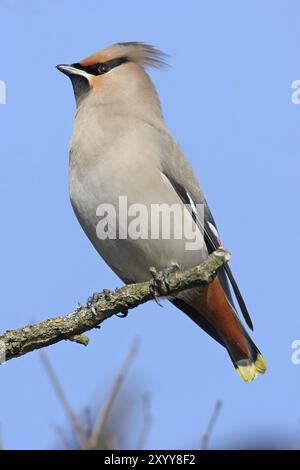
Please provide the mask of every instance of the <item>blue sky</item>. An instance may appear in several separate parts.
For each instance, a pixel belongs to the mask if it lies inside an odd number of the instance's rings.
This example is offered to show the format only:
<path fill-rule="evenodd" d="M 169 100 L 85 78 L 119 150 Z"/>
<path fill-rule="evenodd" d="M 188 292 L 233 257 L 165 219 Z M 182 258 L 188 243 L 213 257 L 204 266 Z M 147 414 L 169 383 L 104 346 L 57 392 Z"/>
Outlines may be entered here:
<path fill-rule="evenodd" d="M 47 350 L 72 404 L 77 411 L 104 398 L 134 336 L 141 336 L 141 350 L 124 387 L 133 392 L 135 412 L 130 423 L 132 431 L 126 445 L 133 446 L 141 424 L 141 395 L 150 391 L 154 420 L 148 442 L 148 448 L 188 448 L 197 445 L 217 399 L 223 400 L 224 405 L 211 441 L 211 447 L 229 446 L 241 438 L 267 435 L 288 436 L 300 441 L 299 424 L 300 410 L 299 389 L 300 367 L 291 363 L 291 342 L 300 338 L 299 293 L 299 225 L 300 167 L 299 150 L 300 106 L 291 103 L 292 82 L 300 78 L 299 46 L 300 42 L 300 6 L 298 1 L 232 1 L 143 2 L 133 0 L 108 2 L 67 0 L 2 0 L 0 6 L 0 79 L 6 83 L 6 105 L 0 105 L 1 147 L 0 193 L 2 222 L 1 239 L 1 331 L 69 312 L 92 293 L 103 288 L 113 289 L 122 284 L 103 262 L 85 237 L 71 210 L 67 190 L 68 144 L 74 116 L 74 100 L 70 84 L 55 68 L 55 64 L 75 62 L 110 43 L 137 40 L 157 45 L 171 56 L 171 70 L 150 72 L 160 94 L 166 121 L 195 170 L 217 221 L 224 244 L 232 253 L 232 265 L 250 310 L 255 327 L 254 338 L 268 360 L 268 373 L 250 384 L 243 383 L 235 373 L 226 352 L 207 336 L 183 314 L 166 303 L 163 309 L 151 302 L 130 313 L 126 320 L 109 319 L 99 331 L 91 332 L 88 349 L 66 341 Z M 3 441 L 7 448 L 46 448 L 55 445 L 54 423 L 65 426 L 65 416 L 50 386 L 36 352 L 1 366 L 0 422 Z"/>

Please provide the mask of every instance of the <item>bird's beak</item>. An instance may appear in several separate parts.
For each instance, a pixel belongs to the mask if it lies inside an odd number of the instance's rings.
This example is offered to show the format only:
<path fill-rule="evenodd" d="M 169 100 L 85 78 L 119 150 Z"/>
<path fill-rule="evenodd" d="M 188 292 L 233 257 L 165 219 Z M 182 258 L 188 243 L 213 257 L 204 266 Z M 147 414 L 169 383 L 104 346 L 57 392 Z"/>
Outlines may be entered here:
<path fill-rule="evenodd" d="M 71 75 L 76 75 L 88 78 L 88 74 L 84 71 L 79 69 L 72 65 L 61 64 L 56 66 L 57 69 L 69 77 L 73 76 Z"/>

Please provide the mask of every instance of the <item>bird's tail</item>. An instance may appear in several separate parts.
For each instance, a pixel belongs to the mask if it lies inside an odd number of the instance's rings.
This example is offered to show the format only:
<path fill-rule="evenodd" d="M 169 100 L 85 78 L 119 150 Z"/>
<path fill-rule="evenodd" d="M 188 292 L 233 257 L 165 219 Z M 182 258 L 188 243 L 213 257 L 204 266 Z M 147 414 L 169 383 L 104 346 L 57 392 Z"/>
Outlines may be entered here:
<path fill-rule="evenodd" d="M 212 337 L 226 348 L 237 372 L 244 381 L 249 382 L 253 380 L 259 373 L 263 374 L 266 370 L 266 363 L 261 353 L 254 343 L 241 323 L 233 306 L 224 293 L 221 283 L 217 277 L 212 283 L 200 289 L 194 288 L 181 293 L 171 302 L 184 312 Z"/>
<path fill-rule="evenodd" d="M 238 374 L 244 381 L 249 382 L 253 380 L 257 375 L 258 373 L 263 374 L 266 372 L 267 368 L 266 362 L 263 356 L 253 341 L 244 329 L 242 327 L 244 337 L 247 344 L 249 353 L 247 358 L 242 357 L 234 351 L 233 352 L 231 346 L 224 344 L 231 358 L 235 368 Z"/>

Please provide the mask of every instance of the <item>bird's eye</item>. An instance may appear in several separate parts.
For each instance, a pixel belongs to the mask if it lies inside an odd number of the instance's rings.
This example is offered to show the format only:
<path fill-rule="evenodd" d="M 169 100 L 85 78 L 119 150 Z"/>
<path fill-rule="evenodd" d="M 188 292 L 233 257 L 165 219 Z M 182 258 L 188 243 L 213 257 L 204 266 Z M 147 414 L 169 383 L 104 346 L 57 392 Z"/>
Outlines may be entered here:
<path fill-rule="evenodd" d="M 98 70 L 99 74 L 103 74 L 107 73 L 110 69 L 109 65 L 105 63 L 103 63 L 98 66 Z"/>

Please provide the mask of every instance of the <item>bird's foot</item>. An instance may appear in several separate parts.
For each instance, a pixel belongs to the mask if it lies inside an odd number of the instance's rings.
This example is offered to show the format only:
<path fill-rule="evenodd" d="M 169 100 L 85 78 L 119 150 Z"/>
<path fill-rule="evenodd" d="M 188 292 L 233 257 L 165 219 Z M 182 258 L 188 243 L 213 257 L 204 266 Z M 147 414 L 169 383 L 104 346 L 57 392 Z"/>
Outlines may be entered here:
<path fill-rule="evenodd" d="M 97 304 L 99 300 L 110 300 L 110 297 L 111 291 L 107 289 L 104 289 L 103 291 L 99 293 L 95 293 L 87 299 L 87 307 L 91 309 L 92 312 L 96 317 L 97 313 Z M 125 318 L 128 314 L 128 310 L 125 310 L 115 315 L 121 318 Z"/>
<path fill-rule="evenodd" d="M 124 311 L 117 313 L 116 316 L 120 318 L 124 318 L 127 317 L 128 313 L 128 310 L 124 310 Z"/>
<path fill-rule="evenodd" d="M 154 295 L 154 299 L 159 306 L 162 306 L 158 299 L 168 296 L 170 293 L 170 288 L 169 279 L 170 275 L 180 270 L 179 264 L 173 264 L 161 271 L 158 271 L 153 267 L 150 268 L 150 272 L 153 278 L 150 282 L 150 289 Z"/>
<path fill-rule="evenodd" d="M 87 307 L 91 309 L 92 313 L 96 316 L 97 315 L 97 311 L 96 309 L 98 301 L 101 300 L 106 299 L 104 300 L 109 300 L 110 292 L 111 294 L 110 290 L 106 289 L 103 290 L 103 291 L 99 293 L 95 293 L 90 296 L 87 301 Z"/>

